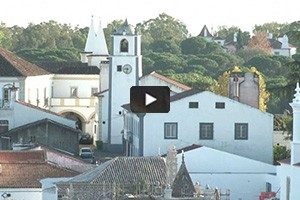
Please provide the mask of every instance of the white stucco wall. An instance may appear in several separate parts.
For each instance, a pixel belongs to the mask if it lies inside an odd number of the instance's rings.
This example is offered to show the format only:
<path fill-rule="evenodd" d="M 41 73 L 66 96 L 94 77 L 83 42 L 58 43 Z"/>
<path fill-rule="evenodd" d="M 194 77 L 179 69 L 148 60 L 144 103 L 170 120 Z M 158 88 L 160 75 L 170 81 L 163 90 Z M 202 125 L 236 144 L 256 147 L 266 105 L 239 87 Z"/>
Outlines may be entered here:
<path fill-rule="evenodd" d="M 52 82 L 53 92 L 53 97 L 63 98 L 67 98 L 71 97 L 71 87 L 77 87 L 78 92 L 78 96 L 79 98 L 90 97 L 92 96 L 91 91 L 92 88 L 99 88 L 99 75 L 54 75 L 53 78 Z"/>
<path fill-rule="evenodd" d="M 12 114 L 10 123 L 12 123 L 12 127 L 16 127 L 20 126 L 37 121 L 42 119 L 47 118 L 52 120 L 70 127 L 75 128 L 75 121 L 73 120 L 68 119 L 52 113 L 30 107 L 17 102 L 15 102 L 14 105 L 14 109 Z"/>
<path fill-rule="evenodd" d="M 300 193 L 299 186 L 300 188 L 300 166 L 293 166 L 286 164 L 281 164 L 281 165 L 278 169 L 278 176 L 280 180 L 280 200 L 290 200 L 299 199 Z M 290 177 L 290 198 L 288 199 L 287 196 L 287 177 Z"/>
<path fill-rule="evenodd" d="M 99 100 L 101 104 L 101 112 L 99 114 L 99 118 L 101 121 L 99 120 L 99 124 L 102 126 L 99 125 L 99 134 L 102 136 L 98 136 L 103 139 L 101 140 L 105 143 L 109 142 L 108 141 L 108 91 L 102 93 L 103 97 L 100 97 Z"/>
<path fill-rule="evenodd" d="M 4 199 L 1 195 L 4 193 L 10 193 L 13 200 L 42 200 L 42 189 L 40 188 L 0 188 L 0 200 L 4 200 Z"/>
<path fill-rule="evenodd" d="M 47 108 L 48 107 L 46 103 L 45 105 L 45 98 L 47 98 L 51 97 L 51 80 L 53 75 L 43 75 L 39 76 L 31 76 L 26 78 L 25 85 L 25 97 L 24 101 L 43 108 Z M 39 100 L 39 104 L 37 104 L 37 99 Z"/>
<path fill-rule="evenodd" d="M 268 163 L 272 163 L 273 159 L 273 116 L 269 114 L 252 107 L 206 91 L 195 95 L 193 95 L 170 103 L 170 113 L 150 113 L 146 114 L 144 122 L 144 156 L 150 156 L 157 155 L 159 149 L 162 154 L 166 153 L 168 147 L 172 144 L 179 148 L 194 144 L 198 144 L 210 147 L 256 160 Z M 214 123 L 214 132 L 213 140 L 199 140 L 199 122 Z M 178 139 L 164 139 L 164 122 L 178 122 Z M 234 123 L 248 123 L 248 140 L 235 140 Z M 199 109 L 188 109 L 189 102 L 199 102 Z M 225 102 L 225 109 L 215 109 L 215 102 Z"/>
<path fill-rule="evenodd" d="M 248 200 L 259 199 L 260 192 L 266 192 L 266 177 L 271 173 L 276 173 L 276 167 L 265 163 L 249 159 L 243 157 L 206 147 L 201 147 L 199 148 L 185 152 L 185 162 L 193 182 L 200 182 L 203 188 L 208 184 L 212 188 L 216 187 L 220 189 L 224 194 L 228 188 L 230 191 L 230 199 L 235 199 Z M 178 162 L 178 168 L 180 167 L 182 160 L 182 154 L 177 154 Z"/>

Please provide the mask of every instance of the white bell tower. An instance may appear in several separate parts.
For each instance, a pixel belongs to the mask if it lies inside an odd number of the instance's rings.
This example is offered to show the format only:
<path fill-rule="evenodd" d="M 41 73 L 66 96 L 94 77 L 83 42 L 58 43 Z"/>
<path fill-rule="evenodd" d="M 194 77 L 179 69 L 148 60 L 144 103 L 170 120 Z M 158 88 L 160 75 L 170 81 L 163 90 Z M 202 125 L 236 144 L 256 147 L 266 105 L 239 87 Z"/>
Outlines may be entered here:
<path fill-rule="evenodd" d="M 142 75 L 142 67 L 141 44 L 141 37 L 138 25 L 136 28 L 128 24 L 127 20 L 125 20 L 124 24 L 120 27 L 113 31 L 112 36 L 112 54 L 109 59 L 109 85 L 108 118 L 108 135 L 107 140 L 108 149 L 112 151 L 122 151 L 122 130 L 124 122 L 123 121 L 122 105 L 126 104 L 130 102 L 130 87 L 139 85 L 139 79 Z"/>

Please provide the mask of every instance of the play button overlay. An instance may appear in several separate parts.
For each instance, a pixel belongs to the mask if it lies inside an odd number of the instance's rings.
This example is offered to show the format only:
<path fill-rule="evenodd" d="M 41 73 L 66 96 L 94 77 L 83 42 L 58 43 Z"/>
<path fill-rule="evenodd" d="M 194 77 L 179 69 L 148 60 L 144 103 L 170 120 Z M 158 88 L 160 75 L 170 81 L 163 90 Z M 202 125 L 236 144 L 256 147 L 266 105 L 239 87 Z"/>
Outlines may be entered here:
<path fill-rule="evenodd" d="M 147 106 L 152 103 L 156 101 L 158 99 L 146 93 L 145 96 L 145 106 Z"/>
<path fill-rule="evenodd" d="M 132 86 L 130 90 L 130 108 L 132 112 L 139 113 L 165 113 L 169 112 L 170 108 L 170 91 L 169 87 L 165 86 Z"/>

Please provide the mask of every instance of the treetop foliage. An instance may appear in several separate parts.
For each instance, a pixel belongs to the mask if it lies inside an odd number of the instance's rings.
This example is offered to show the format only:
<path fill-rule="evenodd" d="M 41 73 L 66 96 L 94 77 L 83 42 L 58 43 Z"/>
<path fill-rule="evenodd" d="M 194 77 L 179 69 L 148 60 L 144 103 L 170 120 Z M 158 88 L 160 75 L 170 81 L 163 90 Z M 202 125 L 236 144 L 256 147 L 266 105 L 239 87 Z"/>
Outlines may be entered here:
<path fill-rule="evenodd" d="M 154 70 L 184 83 L 193 87 L 204 90 L 216 90 L 217 80 L 220 82 L 220 75 L 225 74 L 228 76 L 229 71 L 235 66 L 240 66 L 242 70 L 246 70 L 253 66 L 257 69 L 264 78 L 267 89 L 272 89 L 269 105 L 274 110 L 277 105 L 281 106 L 280 111 L 289 107 L 283 98 L 288 98 L 279 94 L 279 90 L 284 90 L 289 85 L 300 80 L 300 55 L 296 54 L 292 58 L 270 54 L 270 45 L 266 37 L 268 33 L 273 33 L 273 38 L 277 38 L 279 34 L 287 34 L 289 38 L 289 42 L 300 49 L 300 20 L 289 24 L 282 24 L 275 22 L 267 23 L 260 25 L 255 25 L 254 31 L 256 35 L 250 39 L 250 33 L 235 26 L 229 27 L 225 26 L 221 26 L 212 34 L 216 37 L 225 39 L 225 43 L 234 44 L 237 49 L 236 54 L 228 53 L 217 43 L 208 41 L 198 36 L 192 37 L 188 31 L 186 25 L 182 22 L 164 13 L 163 13 L 154 18 L 141 22 L 143 66 L 144 75 Z M 39 61 L 79 61 L 79 52 L 83 51 L 85 44 L 89 28 L 72 27 L 68 24 L 62 24 L 51 20 L 37 24 L 30 23 L 27 27 L 23 27 L 17 26 L 7 27 L 5 23 L 0 23 L 0 47 L 13 51 L 18 55 L 32 62 Z M 104 28 L 104 32 L 109 52 L 111 48 L 111 33 L 125 21 L 121 20 L 114 20 Z M 251 48 L 244 48 L 248 45 Z M 225 78 L 221 82 L 225 82 Z"/>

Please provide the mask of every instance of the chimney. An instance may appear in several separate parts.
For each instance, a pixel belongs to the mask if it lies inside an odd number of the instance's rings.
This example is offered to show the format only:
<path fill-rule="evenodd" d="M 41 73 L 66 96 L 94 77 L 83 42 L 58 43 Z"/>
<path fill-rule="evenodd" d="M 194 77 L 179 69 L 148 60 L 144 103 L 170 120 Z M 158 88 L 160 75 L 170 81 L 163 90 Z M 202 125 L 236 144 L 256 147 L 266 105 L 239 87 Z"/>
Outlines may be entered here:
<path fill-rule="evenodd" d="M 18 88 L 16 86 L 15 88 L 15 83 L 13 83 L 13 84 L 10 88 L 9 87 L 11 96 L 10 99 L 10 108 L 13 108 L 13 105 L 14 103 L 17 99 L 18 98 L 17 95 Z"/>
<path fill-rule="evenodd" d="M 176 149 L 174 145 L 171 145 L 168 150 L 166 158 L 166 166 L 167 170 L 166 177 L 166 183 L 171 186 L 172 186 L 177 173 L 177 153 Z"/>
<path fill-rule="evenodd" d="M 293 101 L 290 105 L 292 107 L 293 111 L 293 140 L 291 143 L 291 166 L 300 162 L 300 120 L 300 92 L 299 83 L 297 83 L 295 91 L 296 91 Z"/>

